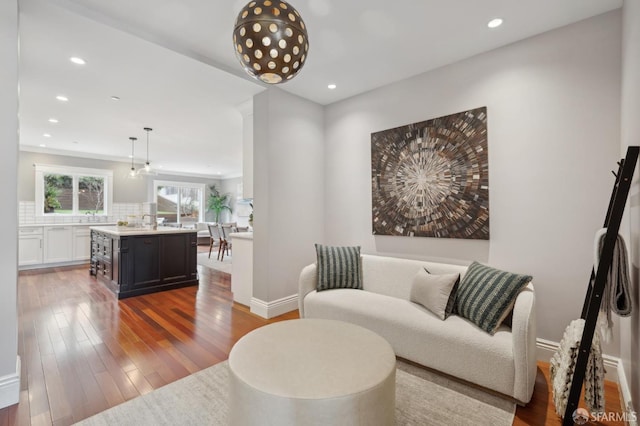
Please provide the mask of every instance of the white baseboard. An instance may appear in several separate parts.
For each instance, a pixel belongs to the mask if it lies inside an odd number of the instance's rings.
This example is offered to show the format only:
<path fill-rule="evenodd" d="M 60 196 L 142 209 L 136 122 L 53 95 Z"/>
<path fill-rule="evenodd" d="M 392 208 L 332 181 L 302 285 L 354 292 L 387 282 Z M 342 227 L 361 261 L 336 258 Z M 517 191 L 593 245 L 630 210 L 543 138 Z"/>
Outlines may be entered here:
<path fill-rule="evenodd" d="M 560 343 L 544 339 L 538 338 L 536 340 L 536 357 L 538 361 L 549 362 L 551 358 L 558 348 Z M 618 365 L 621 359 L 603 353 L 603 361 L 605 369 L 605 379 L 610 381 L 619 382 Z"/>
<path fill-rule="evenodd" d="M 89 265 L 90 261 L 89 258 L 84 260 L 77 260 L 62 262 L 46 263 L 42 263 L 27 265 L 19 265 L 18 270 L 21 271 L 27 270 L 42 269 L 58 267 L 67 266 L 83 265 L 84 264 Z"/>
<path fill-rule="evenodd" d="M 267 319 L 275 317 L 294 310 L 298 309 L 298 294 L 292 294 L 294 295 L 268 302 L 252 297 L 250 304 L 250 311 L 255 314 Z"/>
<path fill-rule="evenodd" d="M 559 342 L 550 341 L 545 339 L 537 338 L 536 341 L 536 357 L 538 361 L 549 362 L 551 358 L 559 346 Z"/>
<path fill-rule="evenodd" d="M 20 387 L 20 381 L 21 363 L 19 355 L 16 361 L 16 373 L 11 374 L 0 377 L 0 409 L 19 403 Z"/>
<path fill-rule="evenodd" d="M 627 422 L 629 426 L 638 426 L 637 417 L 636 413 L 634 409 L 630 389 L 622 360 L 619 360 L 617 368 L 619 388 L 620 390 L 622 402 L 624 404 L 623 408 L 627 414 Z"/>

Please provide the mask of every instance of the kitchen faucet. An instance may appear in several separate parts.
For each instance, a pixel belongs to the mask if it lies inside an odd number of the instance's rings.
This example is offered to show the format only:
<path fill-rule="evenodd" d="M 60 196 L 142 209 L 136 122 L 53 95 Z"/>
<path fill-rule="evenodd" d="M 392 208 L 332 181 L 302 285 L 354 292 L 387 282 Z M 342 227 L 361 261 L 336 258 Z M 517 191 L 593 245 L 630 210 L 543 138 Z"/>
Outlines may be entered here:
<path fill-rule="evenodd" d="M 142 221 L 144 222 L 145 217 L 149 217 L 151 219 L 151 223 L 149 224 L 151 225 L 153 230 L 157 230 L 157 215 L 149 214 L 143 214 L 142 217 Z"/>

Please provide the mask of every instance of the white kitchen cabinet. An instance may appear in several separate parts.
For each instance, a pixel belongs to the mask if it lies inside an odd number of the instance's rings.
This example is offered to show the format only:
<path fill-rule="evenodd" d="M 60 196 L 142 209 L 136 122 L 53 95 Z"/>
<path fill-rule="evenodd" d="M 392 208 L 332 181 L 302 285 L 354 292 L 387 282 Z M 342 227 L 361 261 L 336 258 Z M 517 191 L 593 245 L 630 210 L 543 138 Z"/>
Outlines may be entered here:
<path fill-rule="evenodd" d="M 74 226 L 73 229 L 73 261 L 89 260 L 91 256 L 90 249 L 91 249 L 90 230 L 88 226 Z"/>
<path fill-rule="evenodd" d="M 46 226 L 44 229 L 44 263 L 66 262 L 73 260 L 73 226 Z"/>
<path fill-rule="evenodd" d="M 35 226 L 36 227 L 23 227 L 19 228 L 19 266 L 28 265 L 35 265 L 43 263 L 43 228 Z"/>

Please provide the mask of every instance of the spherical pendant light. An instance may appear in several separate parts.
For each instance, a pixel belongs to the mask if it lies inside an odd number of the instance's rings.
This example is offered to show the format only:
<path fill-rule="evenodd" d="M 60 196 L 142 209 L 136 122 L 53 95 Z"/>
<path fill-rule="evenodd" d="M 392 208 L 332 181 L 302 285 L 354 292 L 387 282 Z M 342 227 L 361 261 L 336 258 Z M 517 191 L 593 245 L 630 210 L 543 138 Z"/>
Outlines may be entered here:
<path fill-rule="evenodd" d="M 273 84 L 284 82 L 294 77 L 301 69 L 307 58 L 309 47 L 307 29 L 298 11 L 287 2 L 274 0 L 256 0 L 248 3 L 240 12 L 236 21 L 233 36 L 234 48 L 238 59 L 248 74 L 266 83 Z"/>

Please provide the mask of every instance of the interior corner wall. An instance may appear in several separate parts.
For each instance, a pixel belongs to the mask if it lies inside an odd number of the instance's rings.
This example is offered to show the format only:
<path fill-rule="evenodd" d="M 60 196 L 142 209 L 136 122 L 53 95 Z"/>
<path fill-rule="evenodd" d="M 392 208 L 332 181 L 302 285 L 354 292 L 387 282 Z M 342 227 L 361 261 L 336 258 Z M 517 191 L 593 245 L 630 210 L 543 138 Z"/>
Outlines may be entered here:
<path fill-rule="evenodd" d="M 617 10 L 527 39 L 468 59 L 331 105 L 326 109 L 325 182 L 325 239 L 327 244 L 360 244 L 365 253 L 427 259 L 445 259 L 462 263 L 480 260 L 499 268 L 533 275 L 537 299 L 538 337 L 559 342 L 566 324 L 579 317 L 593 260 L 593 234 L 602 225 L 613 184 L 611 172 L 619 158 L 620 108 L 621 12 Z M 371 133 L 475 108 L 486 105 L 488 112 L 488 131 L 490 206 L 490 241 L 374 236 L 371 223 Z M 604 352 L 616 356 L 619 352 L 619 342 L 615 341 Z"/>
<path fill-rule="evenodd" d="M 254 164 L 253 173 L 254 235 L 253 296 L 267 303 L 296 294 L 299 275 L 303 267 L 315 261 L 314 243 L 322 242 L 324 234 L 323 212 L 324 174 L 324 111 L 322 106 L 275 88 L 270 88 L 254 97 Z"/>
<path fill-rule="evenodd" d="M 620 329 L 621 355 L 635 410 L 640 408 L 640 340 L 640 304 L 638 298 L 640 283 L 640 168 L 637 166 L 630 194 L 626 218 L 629 226 L 632 288 L 634 311 L 630 318 L 622 319 Z M 621 102 L 621 139 L 622 157 L 626 152 L 627 146 L 640 144 L 640 2 L 636 0 L 625 0 L 623 7 L 622 46 L 622 79 Z"/>
<path fill-rule="evenodd" d="M 17 182 L 18 138 L 18 5 L 16 0 L 0 1 L 0 76 L 0 142 L 2 146 L 2 154 L 0 158 L 0 188 L 3 195 L 4 205 L 0 212 L 0 233 L 4 241 L 0 247 L 0 340 L 0 408 L 17 403 L 19 395 L 19 372 L 17 368 L 18 341 L 17 334 L 17 277 L 18 229 Z"/>

